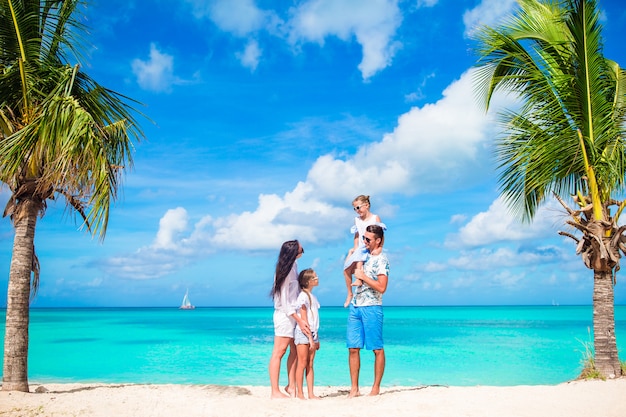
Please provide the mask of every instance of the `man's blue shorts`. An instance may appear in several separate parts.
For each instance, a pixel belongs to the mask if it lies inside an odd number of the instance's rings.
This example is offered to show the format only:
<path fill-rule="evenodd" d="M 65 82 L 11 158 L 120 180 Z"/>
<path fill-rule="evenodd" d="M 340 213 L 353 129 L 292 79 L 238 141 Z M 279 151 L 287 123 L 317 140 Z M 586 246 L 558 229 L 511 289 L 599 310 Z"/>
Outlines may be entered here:
<path fill-rule="evenodd" d="M 383 349 L 383 310 L 382 305 L 359 307 L 350 304 L 349 314 L 347 326 L 347 348 L 356 348 L 360 349 L 365 348 L 369 350 L 376 350 Z"/>

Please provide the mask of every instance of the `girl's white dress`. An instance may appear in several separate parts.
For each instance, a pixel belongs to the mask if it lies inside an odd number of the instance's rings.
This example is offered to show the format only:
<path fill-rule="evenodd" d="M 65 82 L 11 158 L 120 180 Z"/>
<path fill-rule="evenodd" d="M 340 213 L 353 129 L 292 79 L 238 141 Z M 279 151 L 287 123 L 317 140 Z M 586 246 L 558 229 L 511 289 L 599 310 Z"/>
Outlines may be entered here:
<path fill-rule="evenodd" d="M 298 296 L 297 302 L 298 312 L 303 305 L 306 307 L 308 324 L 314 340 L 318 342 L 318 332 L 320 324 L 319 317 L 319 312 L 320 305 L 318 299 L 311 293 L 306 293 L 303 289 Z M 296 327 L 296 334 L 298 331 L 303 338 L 304 335 L 298 325 Z"/>
<path fill-rule="evenodd" d="M 358 233 L 358 246 L 350 256 L 345 259 L 344 266 L 344 270 L 350 267 L 354 262 L 365 261 L 368 253 L 367 249 L 365 247 L 362 237 L 366 230 L 367 226 L 374 224 L 381 226 L 386 231 L 386 224 L 376 221 L 377 216 L 371 213 L 369 217 L 365 220 L 363 220 L 358 216 L 355 217 L 355 223 L 350 230 L 352 234 L 359 232 Z"/>

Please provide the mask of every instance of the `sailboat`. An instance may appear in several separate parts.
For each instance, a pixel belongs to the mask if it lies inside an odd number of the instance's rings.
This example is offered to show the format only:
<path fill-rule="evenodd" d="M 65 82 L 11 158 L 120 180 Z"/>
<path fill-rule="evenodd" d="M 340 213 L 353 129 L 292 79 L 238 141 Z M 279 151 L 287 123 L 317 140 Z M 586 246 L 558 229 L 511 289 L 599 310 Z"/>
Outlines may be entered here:
<path fill-rule="evenodd" d="M 189 299 L 188 293 L 188 289 L 185 294 L 181 305 L 178 309 L 189 310 L 195 309 L 195 306 L 192 305 Z"/>

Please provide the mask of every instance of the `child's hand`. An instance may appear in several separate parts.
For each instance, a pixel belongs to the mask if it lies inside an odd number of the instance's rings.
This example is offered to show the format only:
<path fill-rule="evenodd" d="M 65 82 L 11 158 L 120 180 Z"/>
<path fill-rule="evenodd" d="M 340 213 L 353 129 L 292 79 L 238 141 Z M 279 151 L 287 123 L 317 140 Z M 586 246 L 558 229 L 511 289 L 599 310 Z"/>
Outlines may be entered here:
<path fill-rule="evenodd" d="M 305 321 L 299 318 L 296 319 L 296 320 L 301 330 L 305 335 L 310 336 L 310 330 L 308 322 Z M 297 314 L 296 317 L 298 317 Z"/>

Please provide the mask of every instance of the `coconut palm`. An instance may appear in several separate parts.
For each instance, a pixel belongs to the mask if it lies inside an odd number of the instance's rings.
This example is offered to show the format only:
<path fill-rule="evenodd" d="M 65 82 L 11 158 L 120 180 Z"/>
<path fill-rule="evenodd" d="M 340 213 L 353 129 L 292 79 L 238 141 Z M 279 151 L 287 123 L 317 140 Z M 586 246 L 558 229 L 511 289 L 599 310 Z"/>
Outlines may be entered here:
<path fill-rule="evenodd" d="M 614 306 L 615 273 L 619 270 L 621 253 L 626 250 L 625 228 L 618 226 L 617 221 L 626 201 L 616 201 L 613 196 L 623 195 L 626 170 L 626 150 L 624 145 L 626 98 L 626 72 L 603 55 L 598 5 L 595 0 L 518 0 L 519 7 L 499 27 L 482 27 L 477 31 L 478 51 L 477 87 L 488 108 L 496 91 L 512 93 L 520 98 L 519 109 L 503 111 L 500 115 L 505 133 L 497 142 L 496 153 L 499 165 L 499 182 L 501 193 L 514 214 L 526 221 L 532 220 L 538 207 L 551 195 L 555 195 L 567 212 L 567 223 L 573 230 L 558 233 L 576 240 L 576 250 L 586 266 L 594 271 L 593 309 L 594 365 L 603 377 L 621 376 L 615 333 Z"/>
<path fill-rule="evenodd" d="M 15 234 L 8 286 L 2 390 L 28 391 L 27 367 L 28 347 L 29 303 L 39 281 L 39 263 L 35 254 L 34 237 L 38 217 L 44 214 L 48 200 L 63 200 L 71 211 L 79 214 L 83 227 L 103 239 L 106 232 L 111 202 L 115 200 L 123 172 L 132 164 L 132 138 L 139 140 L 143 136 L 133 115 L 132 101 L 101 86 L 82 72 L 78 64 L 72 65 L 70 58 L 79 63 L 82 28 L 78 19 L 81 0 L 0 0 L 0 181 L 9 188 L 11 195 L 4 213 L 12 218 Z"/>

